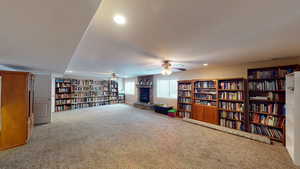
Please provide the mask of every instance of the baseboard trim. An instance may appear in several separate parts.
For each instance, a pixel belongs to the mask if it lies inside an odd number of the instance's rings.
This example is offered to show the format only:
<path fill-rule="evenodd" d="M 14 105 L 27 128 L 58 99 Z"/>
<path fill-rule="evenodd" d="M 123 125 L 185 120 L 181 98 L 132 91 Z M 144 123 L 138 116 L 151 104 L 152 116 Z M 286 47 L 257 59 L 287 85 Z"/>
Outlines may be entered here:
<path fill-rule="evenodd" d="M 217 130 L 231 134 L 246 138 L 260 142 L 268 144 L 271 144 L 271 142 L 270 138 L 263 136 L 258 135 L 250 133 L 237 130 L 228 128 L 226 127 L 221 126 L 208 123 L 196 120 L 185 118 L 183 118 L 183 121 L 194 124 L 202 126 L 213 129 Z"/>

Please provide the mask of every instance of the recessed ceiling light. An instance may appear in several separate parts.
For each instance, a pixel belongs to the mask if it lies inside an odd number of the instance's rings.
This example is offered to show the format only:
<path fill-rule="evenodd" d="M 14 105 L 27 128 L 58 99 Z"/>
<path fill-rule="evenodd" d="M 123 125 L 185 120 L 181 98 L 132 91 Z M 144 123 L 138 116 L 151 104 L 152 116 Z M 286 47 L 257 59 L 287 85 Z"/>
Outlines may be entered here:
<path fill-rule="evenodd" d="M 208 66 L 208 63 L 204 63 L 203 66 Z"/>
<path fill-rule="evenodd" d="M 122 25 L 126 24 L 126 18 L 124 16 L 120 15 L 115 15 L 117 16 L 113 16 L 115 17 L 113 18 L 116 23 L 120 25 Z"/>

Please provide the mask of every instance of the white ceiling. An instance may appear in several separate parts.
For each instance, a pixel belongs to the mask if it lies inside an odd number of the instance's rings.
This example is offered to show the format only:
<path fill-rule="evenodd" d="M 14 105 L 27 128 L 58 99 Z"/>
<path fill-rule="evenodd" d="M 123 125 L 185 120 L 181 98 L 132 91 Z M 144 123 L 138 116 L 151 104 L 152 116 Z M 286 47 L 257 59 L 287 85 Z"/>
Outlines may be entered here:
<path fill-rule="evenodd" d="M 171 59 L 184 64 L 186 68 L 191 69 L 199 66 L 203 63 L 216 64 L 241 63 L 292 56 L 300 56 L 300 0 L 253 0 L 249 1 L 233 0 L 220 1 L 216 0 L 112 0 L 103 0 L 97 11 L 100 0 L 53 0 L 49 1 L 31 0 L 24 1 L 10 0 L 2 0 L 0 7 L 0 64 L 14 64 L 54 72 L 64 72 L 66 68 L 76 74 L 92 74 L 96 76 L 109 75 L 100 73 L 116 72 L 122 76 L 133 76 L 147 74 L 158 73 L 163 59 Z M 114 23 L 112 17 L 117 14 L 121 14 L 127 17 L 127 25 L 121 26 Z M 90 26 L 86 29 L 90 21 Z M 91 19 L 95 12 L 95 16 Z"/>
<path fill-rule="evenodd" d="M 294 0 L 253 0 L 249 1 L 231 0 L 224 1 L 214 0 L 165 0 L 161 1 L 157 0 L 109 0 L 102 3 L 74 55 L 67 69 L 82 72 L 115 72 L 125 75 L 131 76 L 152 73 L 159 69 L 162 59 L 168 59 L 182 61 L 197 62 L 197 64 L 188 64 L 184 62 L 188 69 L 199 65 L 202 62 L 207 62 L 211 64 L 230 63 L 229 62 L 239 63 L 271 59 L 272 58 L 292 56 L 300 56 L 300 1 Z M 116 25 L 112 19 L 115 14 L 121 14 L 127 17 L 127 25 L 123 26 Z"/>
<path fill-rule="evenodd" d="M 6 64 L 26 70 L 56 72 L 64 72 L 84 32 L 88 26 L 100 3 L 100 0 L 1 0 L 0 11 L 0 64 Z"/>

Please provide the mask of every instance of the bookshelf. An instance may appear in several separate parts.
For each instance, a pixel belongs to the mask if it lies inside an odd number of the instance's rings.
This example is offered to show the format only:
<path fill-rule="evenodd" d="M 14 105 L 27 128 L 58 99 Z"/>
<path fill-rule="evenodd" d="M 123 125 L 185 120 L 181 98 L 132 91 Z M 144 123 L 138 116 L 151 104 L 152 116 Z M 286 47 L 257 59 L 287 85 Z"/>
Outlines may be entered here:
<path fill-rule="evenodd" d="M 230 79 L 222 79 L 218 80 L 218 109 L 220 120 L 220 125 L 226 127 L 239 130 L 246 131 L 246 128 L 248 121 L 246 114 L 246 81 L 242 78 L 234 78 Z"/>
<path fill-rule="evenodd" d="M 110 96 L 110 100 L 111 104 L 115 104 L 119 103 L 119 99 L 118 88 L 118 83 L 115 81 L 109 81 Z"/>
<path fill-rule="evenodd" d="M 103 80 L 101 81 L 87 80 L 67 79 L 59 78 L 55 80 L 56 95 L 55 93 L 55 112 L 64 111 L 78 109 L 104 105 L 118 103 L 118 86 L 117 82 L 113 81 Z"/>
<path fill-rule="evenodd" d="M 192 81 L 188 80 L 183 80 L 185 81 L 178 81 L 178 98 L 177 102 L 178 112 L 177 116 L 183 118 L 189 118 L 191 117 L 192 105 Z"/>
<path fill-rule="evenodd" d="M 252 133 L 266 136 L 273 140 L 285 143 L 285 119 L 286 121 L 285 112 L 285 75 L 299 69 L 299 65 L 292 65 L 288 66 L 271 67 L 252 69 L 248 69 L 248 91 L 249 127 L 248 131 Z"/>
<path fill-rule="evenodd" d="M 215 80 L 196 80 L 194 83 L 194 98 L 195 104 L 200 104 L 210 106 L 217 106 L 217 84 L 216 86 L 217 81 Z"/>
<path fill-rule="evenodd" d="M 71 108 L 72 103 L 71 94 L 71 80 L 69 79 L 56 79 L 55 82 L 55 110 L 56 112 L 60 111 L 64 111 L 72 109 Z"/>
<path fill-rule="evenodd" d="M 192 118 L 196 120 L 202 121 L 214 124 L 219 124 L 219 118 L 217 104 L 218 104 L 218 100 L 217 95 L 218 95 L 217 86 L 217 80 L 193 80 L 193 95 L 192 114 Z"/>

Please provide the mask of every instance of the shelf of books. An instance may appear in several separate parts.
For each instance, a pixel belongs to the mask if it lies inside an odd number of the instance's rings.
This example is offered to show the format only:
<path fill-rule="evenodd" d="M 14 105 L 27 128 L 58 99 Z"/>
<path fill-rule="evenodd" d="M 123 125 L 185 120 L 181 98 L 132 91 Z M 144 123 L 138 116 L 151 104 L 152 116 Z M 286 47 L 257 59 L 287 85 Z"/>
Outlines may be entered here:
<path fill-rule="evenodd" d="M 220 120 L 220 125 L 226 127 L 239 130 L 246 131 L 247 121 L 248 121 L 246 117 L 246 104 L 245 87 L 246 83 L 244 79 L 242 78 L 237 78 L 235 79 L 228 79 L 218 80 L 218 108 Z"/>
<path fill-rule="evenodd" d="M 70 99 L 71 95 L 71 80 L 69 79 L 56 79 L 55 84 L 55 91 L 56 95 L 55 96 L 55 107 L 56 111 L 63 111 L 70 110 L 71 108 L 71 102 L 72 100 Z"/>
<path fill-rule="evenodd" d="M 250 123 L 249 132 L 261 135 L 267 136 L 273 140 L 285 143 L 285 76 L 287 73 L 291 73 L 298 69 L 298 65 L 293 65 L 289 66 L 271 67 L 266 68 L 252 69 L 248 69 L 248 85 L 249 115 Z"/>
<path fill-rule="evenodd" d="M 118 88 L 118 83 L 115 81 L 109 81 L 110 89 L 110 100 L 111 104 L 115 104 L 119 103 L 119 99 Z"/>
<path fill-rule="evenodd" d="M 178 105 L 178 112 L 177 116 L 183 118 L 189 118 L 191 117 L 192 105 L 192 81 L 178 81 L 178 101 L 177 99 Z"/>
<path fill-rule="evenodd" d="M 194 103 L 196 104 L 200 104 L 208 106 L 217 106 L 217 81 L 215 80 L 196 80 L 194 83 Z"/>
<path fill-rule="evenodd" d="M 113 82 L 105 80 L 101 81 L 87 80 L 65 79 L 56 79 L 55 82 L 56 86 L 55 107 L 55 112 L 84 108 L 105 105 L 115 103 L 114 98 L 115 94 L 114 94 L 117 90 L 117 86 L 116 82 Z M 109 85 L 113 84 L 114 88 Z"/>

